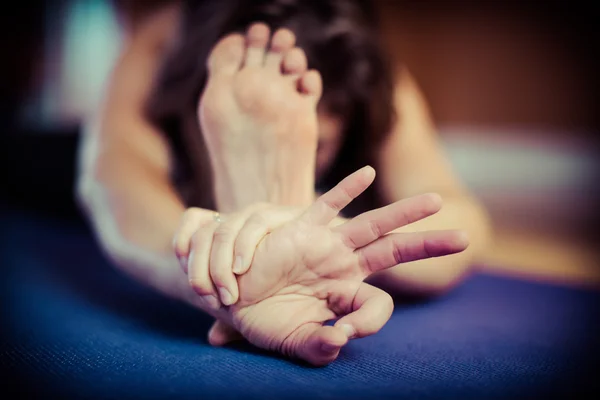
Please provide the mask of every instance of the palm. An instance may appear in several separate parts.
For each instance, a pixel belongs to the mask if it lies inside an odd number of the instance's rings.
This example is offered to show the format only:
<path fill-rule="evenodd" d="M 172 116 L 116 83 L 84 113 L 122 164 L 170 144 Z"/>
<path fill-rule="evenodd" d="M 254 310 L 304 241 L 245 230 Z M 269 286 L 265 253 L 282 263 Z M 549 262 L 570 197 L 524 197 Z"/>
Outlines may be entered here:
<path fill-rule="evenodd" d="M 239 278 L 240 300 L 231 309 L 234 325 L 249 341 L 258 346 L 292 355 L 297 344 L 298 329 L 309 324 L 320 326 L 324 322 L 347 312 L 343 299 L 352 298 L 365 278 L 365 274 L 358 264 L 358 259 L 353 249 L 345 245 L 341 236 L 325 226 L 307 224 L 296 220 L 274 231 L 263 240 L 256 251 L 251 269 L 248 273 Z"/>

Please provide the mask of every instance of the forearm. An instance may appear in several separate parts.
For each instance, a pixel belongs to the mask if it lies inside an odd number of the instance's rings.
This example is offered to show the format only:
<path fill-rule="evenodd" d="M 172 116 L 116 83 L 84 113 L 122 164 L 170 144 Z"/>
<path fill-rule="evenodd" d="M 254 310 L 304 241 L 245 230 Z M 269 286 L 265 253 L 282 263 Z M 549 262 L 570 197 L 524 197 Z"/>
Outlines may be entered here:
<path fill-rule="evenodd" d="M 101 246 L 105 252 L 117 267 L 141 283 L 151 287 L 165 295 L 185 302 L 195 307 L 202 308 L 197 294 L 191 289 L 186 275 L 180 267 L 172 249 L 172 239 L 185 208 L 170 185 L 151 169 L 140 163 L 130 162 L 124 157 L 112 157 L 98 162 L 94 172 L 83 173 L 79 180 L 78 191 L 79 199 L 93 226 Z M 212 311 L 204 310 L 216 317 L 223 317 Z M 212 211 L 206 210 L 207 218 L 212 218 Z"/>

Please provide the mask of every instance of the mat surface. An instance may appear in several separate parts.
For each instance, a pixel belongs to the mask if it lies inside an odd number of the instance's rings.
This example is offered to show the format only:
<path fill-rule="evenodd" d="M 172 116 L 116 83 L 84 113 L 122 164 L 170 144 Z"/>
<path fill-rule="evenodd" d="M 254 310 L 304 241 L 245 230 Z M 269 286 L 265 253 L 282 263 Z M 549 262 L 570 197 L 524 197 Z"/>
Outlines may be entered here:
<path fill-rule="evenodd" d="M 597 292 L 578 290 L 482 275 L 474 276 L 446 297 L 432 302 L 397 306 L 392 318 L 379 334 L 353 342 L 345 348 L 336 362 L 326 368 L 312 368 L 266 354 L 244 344 L 223 348 L 212 348 L 204 341 L 211 320 L 189 307 L 167 300 L 121 275 L 102 256 L 88 230 L 82 224 L 32 216 L 5 210 L 0 213 L 2 222 L 0 251 L 3 275 L 3 336 L 0 348 L 0 362 L 6 379 L 3 390 L 25 390 L 30 393 L 59 394 L 71 398 L 311 398 L 315 399 L 354 398 L 476 398 L 539 397 L 553 394 L 572 395 L 595 389 L 588 378 L 597 365 L 598 339 L 597 307 L 600 296 Z"/>

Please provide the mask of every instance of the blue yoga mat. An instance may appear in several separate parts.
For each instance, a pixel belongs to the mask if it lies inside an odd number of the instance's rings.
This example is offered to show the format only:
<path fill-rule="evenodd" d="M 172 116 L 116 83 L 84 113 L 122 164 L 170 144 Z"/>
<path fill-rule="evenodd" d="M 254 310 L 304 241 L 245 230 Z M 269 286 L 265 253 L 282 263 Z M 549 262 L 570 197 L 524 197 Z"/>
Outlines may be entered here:
<path fill-rule="evenodd" d="M 217 398 L 221 399 L 282 398 L 338 399 L 361 398 L 500 398 L 589 395 L 598 389 L 593 380 L 594 369 L 598 367 L 598 293 L 594 292 L 483 275 L 475 275 L 447 296 L 434 301 L 398 305 L 390 321 L 378 335 L 354 341 L 344 348 L 337 362 L 323 368 L 313 368 L 263 352 L 243 343 L 223 348 L 213 348 L 204 340 L 212 320 L 191 308 L 164 298 L 133 282 L 116 271 L 100 253 L 89 231 L 82 223 L 49 219 L 5 210 L 2 214 L 1 260 L 4 274 L 2 295 L 3 335 L 0 354 L 6 389 L 70 398 Z"/>

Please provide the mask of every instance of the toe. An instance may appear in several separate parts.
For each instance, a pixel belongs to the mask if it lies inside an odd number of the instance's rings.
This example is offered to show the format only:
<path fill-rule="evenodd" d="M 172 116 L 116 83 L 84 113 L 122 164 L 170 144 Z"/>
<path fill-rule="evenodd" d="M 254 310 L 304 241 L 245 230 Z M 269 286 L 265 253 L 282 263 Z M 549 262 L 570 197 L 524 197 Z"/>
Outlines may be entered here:
<path fill-rule="evenodd" d="M 303 50 L 299 48 L 295 47 L 286 53 L 283 58 L 282 65 L 282 69 L 285 74 L 296 75 L 302 74 L 306 71 L 307 67 L 307 59 L 305 54 Z"/>
<path fill-rule="evenodd" d="M 245 40 L 243 36 L 239 34 L 231 34 L 219 41 L 209 56 L 207 66 L 210 74 L 232 74 L 239 70 L 244 56 L 244 52 Z"/>
<path fill-rule="evenodd" d="M 282 70 L 281 66 L 284 55 L 294 46 L 296 39 L 295 35 L 290 29 L 283 28 L 276 31 L 271 40 L 271 44 L 269 50 L 266 55 L 265 62 L 266 67 L 278 72 Z"/>
<path fill-rule="evenodd" d="M 298 81 L 298 90 L 302 93 L 309 96 L 313 97 L 317 102 L 320 98 L 322 93 L 322 79 L 320 73 L 315 70 L 309 70 L 300 77 Z"/>
<path fill-rule="evenodd" d="M 246 52 L 246 56 L 244 66 L 251 67 L 262 66 L 264 62 L 265 50 L 269 40 L 270 30 L 266 24 L 262 23 L 254 23 L 249 28 L 246 35 L 246 43 L 247 47 Z"/>

